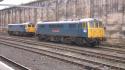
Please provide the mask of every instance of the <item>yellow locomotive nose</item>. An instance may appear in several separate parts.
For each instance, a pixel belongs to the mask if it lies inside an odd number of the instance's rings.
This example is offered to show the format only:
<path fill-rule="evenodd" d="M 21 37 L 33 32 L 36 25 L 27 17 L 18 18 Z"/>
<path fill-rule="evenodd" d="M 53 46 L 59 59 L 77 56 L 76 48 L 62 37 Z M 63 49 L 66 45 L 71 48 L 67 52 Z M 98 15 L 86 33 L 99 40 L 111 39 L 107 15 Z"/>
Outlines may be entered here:
<path fill-rule="evenodd" d="M 35 33 L 35 26 L 33 25 L 28 25 L 27 32 Z"/>
<path fill-rule="evenodd" d="M 28 32 L 35 32 L 35 28 L 34 27 L 30 27 L 28 30 Z"/>
<path fill-rule="evenodd" d="M 104 33 L 105 35 L 104 28 L 104 27 L 102 23 L 100 22 L 91 22 L 93 23 L 88 23 L 88 37 L 94 39 L 92 38 L 97 38 L 101 40 L 104 38 Z"/>
<path fill-rule="evenodd" d="M 91 38 L 100 38 L 104 37 L 104 28 L 88 28 L 88 37 Z"/>

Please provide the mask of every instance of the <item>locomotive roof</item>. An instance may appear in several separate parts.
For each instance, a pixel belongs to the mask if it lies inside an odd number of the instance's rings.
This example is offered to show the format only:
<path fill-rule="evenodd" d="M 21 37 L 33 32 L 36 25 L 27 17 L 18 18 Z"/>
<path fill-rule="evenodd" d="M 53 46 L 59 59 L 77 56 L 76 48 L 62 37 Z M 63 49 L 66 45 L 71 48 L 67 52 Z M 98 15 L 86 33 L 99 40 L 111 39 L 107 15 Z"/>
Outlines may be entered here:
<path fill-rule="evenodd" d="M 26 25 L 24 24 L 7 24 L 10 25 Z"/>
<path fill-rule="evenodd" d="M 26 22 L 28 23 L 24 23 L 12 24 L 7 24 L 10 25 L 23 25 L 32 24 L 30 23 Z"/>
<path fill-rule="evenodd" d="M 90 18 L 85 18 L 83 19 L 82 19 L 74 21 L 58 21 L 48 22 L 44 22 L 40 21 L 36 24 L 55 24 L 68 23 L 72 23 L 70 24 L 74 23 L 85 22 L 96 20 L 98 19 Z"/>
<path fill-rule="evenodd" d="M 95 20 L 99 20 L 95 18 L 83 18 L 85 19 L 80 19 L 81 22 L 86 22 Z"/>
<path fill-rule="evenodd" d="M 78 23 L 80 21 L 59 21 L 47 22 L 41 22 L 41 21 L 36 24 L 55 24 L 68 23 Z"/>

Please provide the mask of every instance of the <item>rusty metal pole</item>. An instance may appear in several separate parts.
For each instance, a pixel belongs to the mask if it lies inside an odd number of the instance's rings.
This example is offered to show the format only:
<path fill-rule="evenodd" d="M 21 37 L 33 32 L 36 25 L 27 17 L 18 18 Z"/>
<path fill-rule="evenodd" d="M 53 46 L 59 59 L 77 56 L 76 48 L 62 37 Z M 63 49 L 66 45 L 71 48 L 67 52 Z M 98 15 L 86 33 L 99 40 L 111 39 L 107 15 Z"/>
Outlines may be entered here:
<path fill-rule="evenodd" d="M 44 7 L 43 9 L 43 4 L 41 2 L 42 6 L 42 16 L 41 14 L 42 21 L 44 18 L 43 17 L 43 13 Z"/>
<path fill-rule="evenodd" d="M 12 13 L 13 17 L 13 23 L 15 23 L 15 9 L 13 9 L 13 15 Z"/>
<path fill-rule="evenodd" d="M 27 18 L 26 23 L 29 19 L 29 8 L 26 9 L 26 14 Z"/>
<path fill-rule="evenodd" d="M 44 10 L 42 2 L 41 1 L 40 6 L 42 6 L 41 13 L 40 21 L 41 20 L 43 20 L 43 10 Z"/>
<path fill-rule="evenodd" d="M 74 10 L 75 14 L 74 15 L 76 19 L 77 17 L 77 11 L 76 13 L 77 7 L 77 0 L 75 0 L 75 7 L 74 5 L 75 9 Z"/>
<path fill-rule="evenodd" d="M 3 10 L 3 33 L 4 31 L 5 25 L 4 27 L 5 21 L 5 12 Z"/>
<path fill-rule="evenodd" d="M 37 10 L 38 9 L 34 8 L 34 23 L 33 21 L 34 25 L 37 21 Z"/>
<path fill-rule="evenodd" d="M 1 32 L 3 32 L 3 11 L 1 11 Z"/>
<path fill-rule="evenodd" d="M 125 23 L 124 18 L 125 20 L 124 16 L 125 18 L 124 12 L 125 14 L 125 1 L 123 0 L 122 1 L 122 11 L 123 9 L 122 14 L 122 23 L 120 29 L 121 27 L 121 34 L 122 36 L 124 34 L 122 29 L 125 24 L 123 23 Z M 125 41 L 121 35 L 121 37 L 120 39 L 123 41 Z"/>
<path fill-rule="evenodd" d="M 1 33 L 3 30 L 3 11 L 1 11 Z"/>
<path fill-rule="evenodd" d="M 2 31 L 3 33 L 4 23 L 4 12 L 2 10 Z"/>
<path fill-rule="evenodd" d="M 1 21 L 1 17 L 2 15 L 0 10 L 0 31 L 1 33 L 2 27 Z"/>
<path fill-rule="evenodd" d="M 24 23 L 26 19 L 25 16 L 25 8 L 23 8 L 23 23 Z"/>
<path fill-rule="evenodd" d="M 21 7 L 19 10 L 19 23 L 22 23 L 22 17 L 21 19 L 22 15 L 21 17 L 22 11 Z"/>
<path fill-rule="evenodd" d="M 12 16 L 12 23 L 15 23 L 13 21 L 14 21 L 13 17 L 14 18 L 13 14 L 13 10 L 12 8 L 12 13 L 11 18 Z"/>
<path fill-rule="evenodd" d="M 10 15 L 10 10 L 8 10 L 8 24 L 10 24 L 10 17 L 9 19 Z"/>
<path fill-rule="evenodd" d="M 100 3 L 99 11 L 99 19 L 101 17 L 103 13 L 102 12 L 102 0 L 100 0 L 100 1 L 99 5 Z"/>
<path fill-rule="evenodd" d="M 1 10 L 1 31 L 2 33 L 3 25 L 3 14 Z"/>
<path fill-rule="evenodd" d="M 85 0 L 83 0 L 82 3 L 83 3 L 82 6 L 82 18 L 86 17 L 85 16 L 84 13 L 85 13 L 84 9 L 85 11 Z"/>
<path fill-rule="evenodd" d="M 59 17 L 59 13 L 58 15 L 59 11 L 59 7 L 58 0 L 56 0 L 56 21 L 58 21 Z"/>
<path fill-rule="evenodd" d="M 11 10 L 9 9 L 8 8 L 9 12 L 9 23 L 11 23 Z"/>
<path fill-rule="evenodd" d="M 3 29 L 4 33 L 6 28 L 5 27 L 6 22 L 5 21 L 6 16 L 5 15 L 5 9 L 3 12 L 3 27 L 4 27 Z"/>
<path fill-rule="evenodd" d="M 29 10 L 28 13 L 29 14 L 28 16 L 29 20 L 28 18 L 28 21 L 32 20 L 30 18 L 31 18 L 30 15 L 31 11 L 30 13 L 30 8 L 27 10 Z"/>
<path fill-rule="evenodd" d="M 7 10 L 6 10 L 5 14 L 6 16 L 6 20 L 5 18 L 6 24 L 5 23 L 6 28 L 6 32 L 7 30 L 8 23 L 7 18 L 8 20 Z"/>
<path fill-rule="evenodd" d="M 107 7 L 108 3 L 107 5 L 107 0 L 105 0 L 105 28 L 108 24 L 107 17 Z M 107 33 L 109 32 L 105 31 L 106 33 L 105 32 L 106 36 L 105 34 L 106 38 L 110 38 L 108 37 L 110 36 L 107 37 Z"/>
<path fill-rule="evenodd" d="M 0 33 L 1 31 L 1 10 L 0 12 Z"/>
<path fill-rule="evenodd" d="M 69 0 L 66 1 L 66 5 L 65 16 L 66 21 L 68 18 L 68 14 L 67 13 Z"/>
<path fill-rule="evenodd" d="M 17 23 L 17 18 L 16 11 L 17 13 L 17 9 L 16 7 L 14 12 L 16 13 L 14 15 L 15 23 Z"/>
<path fill-rule="evenodd" d="M 24 9 L 26 8 L 22 8 L 22 19 L 23 19 L 22 23 L 26 22 L 25 21 L 25 10 Z"/>
<path fill-rule="evenodd" d="M 90 0 L 90 18 L 92 18 L 93 12 L 93 7 L 92 9 L 93 5 L 93 0 Z"/>
<path fill-rule="evenodd" d="M 46 7 L 45 5 L 46 11 L 46 21 L 48 21 L 48 5 L 46 1 Z"/>

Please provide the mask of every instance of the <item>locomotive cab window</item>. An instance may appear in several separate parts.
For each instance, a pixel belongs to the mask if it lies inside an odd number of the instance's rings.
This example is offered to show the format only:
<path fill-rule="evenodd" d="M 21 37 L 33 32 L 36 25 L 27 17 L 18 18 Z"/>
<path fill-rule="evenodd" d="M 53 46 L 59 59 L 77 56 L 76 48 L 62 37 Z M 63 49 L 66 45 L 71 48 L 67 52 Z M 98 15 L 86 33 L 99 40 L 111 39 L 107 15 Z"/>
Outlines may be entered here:
<path fill-rule="evenodd" d="M 28 27 L 31 27 L 31 25 L 28 25 Z"/>
<path fill-rule="evenodd" d="M 87 22 L 84 22 L 82 25 L 82 26 L 85 30 L 87 27 Z"/>
<path fill-rule="evenodd" d="M 35 25 L 32 25 L 32 27 L 35 27 Z"/>
<path fill-rule="evenodd" d="M 94 21 L 90 21 L 89 23 L 89 27 L 94 28 L 95 28 L 95 22 Z"/>

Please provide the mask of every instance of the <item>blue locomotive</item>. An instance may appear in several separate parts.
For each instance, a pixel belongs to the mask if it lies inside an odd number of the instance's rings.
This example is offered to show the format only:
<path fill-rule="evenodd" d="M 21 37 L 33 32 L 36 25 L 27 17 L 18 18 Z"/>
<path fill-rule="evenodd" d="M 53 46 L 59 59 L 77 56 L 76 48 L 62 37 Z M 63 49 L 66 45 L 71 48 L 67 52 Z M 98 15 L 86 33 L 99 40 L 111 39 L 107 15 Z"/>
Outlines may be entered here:
<path fill-rule="evenodd" d="M 93 18 L 85 18 L 85 19 L 74 21 L 63 21 L 47 22 L 38 22 L 36 25 L 36 36 L 37 36 L 39 40 L 54 41 L 59 42 L 74 43 L 81 45 L 84 45 L 85 44 L 89 46 L 94 46 L 98 44 L 102 41 L 103 41 L 104 37 L 104 27 L 101 21 L 98 20 Z"/>
<path fill-rule="evenodd" d="M 8 24 L 8 34 L 11 35 L 19 35 L 24 36 L 25 35 L 29 35 L 33 36 L 35 33 L 35 25 L 31 23 L 27 22 L 28 23 L 16 24 Z"/>

